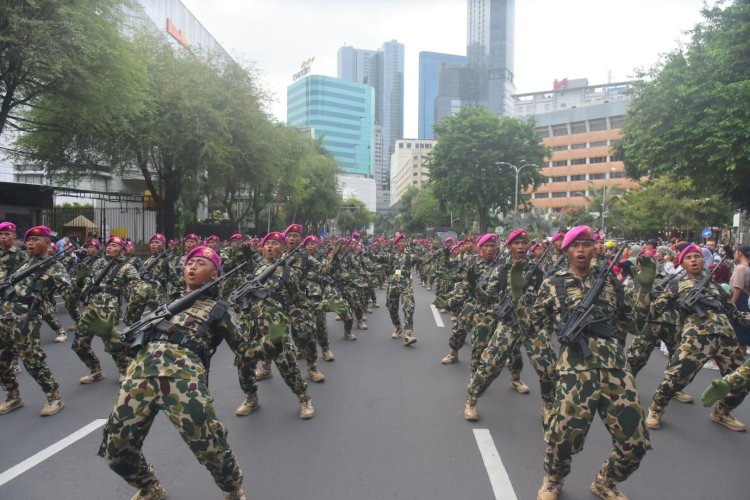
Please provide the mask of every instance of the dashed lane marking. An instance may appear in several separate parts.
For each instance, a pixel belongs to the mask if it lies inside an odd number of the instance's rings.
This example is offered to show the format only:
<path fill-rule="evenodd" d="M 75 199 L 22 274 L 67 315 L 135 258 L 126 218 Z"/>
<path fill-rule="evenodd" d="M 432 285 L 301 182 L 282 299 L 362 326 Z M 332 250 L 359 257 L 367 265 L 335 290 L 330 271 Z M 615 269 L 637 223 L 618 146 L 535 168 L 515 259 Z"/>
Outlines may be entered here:
<path fill-rule="evenodd" d="M 489 477 L 494 494 L 496 500 L 518 500 L 513 487 L 490 433 L 488 429 L 474 429 L 473 432 Z"/>
<path fill-rule="evenodd" d="M 101 427 L 106 423 L 106 419 L 97 419 L 87 425 L 32 456 L 22 462 L 0 474 L 0 486 L 2 486 L 45 460 L 49 458 Z"/>
<path fill-rule="evenodd" d="M 438 310 L 434 304 L 431 304 L 430 307 L 437 326 L 441 328 L 445 327 L 444 326 L 442 319 Z"/>

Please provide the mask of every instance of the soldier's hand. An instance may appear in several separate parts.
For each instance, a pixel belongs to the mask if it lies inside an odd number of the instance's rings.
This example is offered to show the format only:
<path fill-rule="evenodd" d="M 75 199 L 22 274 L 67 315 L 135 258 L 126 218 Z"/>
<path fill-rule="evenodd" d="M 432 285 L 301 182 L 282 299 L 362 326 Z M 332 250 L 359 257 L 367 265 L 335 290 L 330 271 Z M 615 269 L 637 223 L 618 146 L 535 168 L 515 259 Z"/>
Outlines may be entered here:
<path fill-rule="evenodd" d="M 731 390 L 730 384 L 722 378 L 713 380 L 709 386 L 704 391 L 701 396 L 701 402 L 706 407 L 712 406 L 721 399 L 728 395 Z"/>
<path fill-rule="evenodd" d="M 448 305 L 445 299 L 437 296 L 436 296 L 432 303 L 439 309 L 447 309 L 447 305 Z"/>
<path fill-rule="evenodd" d="M 632 266 L 631 270 L 634 280 L 638 283 L 645 294 L 649 294 L 652 289 L 656 274 L 656 262 L 648 256 L 642 256 L 637 258 L 637 266 Z"/>
<path fill-rule="evenodd" d="M 116 312 L 112 311 L 109 315 L 102 317 L 100 312 L 94 309 L 89 309 L 81 318 L 79 322 L 78 329 L 80 331 L 89 332 L 104 339 L 109 339 L 113 334 L 116 317 Z"/>
<path fill-rule="evenodd" d="M 88 270 L 87 265 L 79 264 L 76 271 L 74 278 L 75 284 L 80 288 L 82 288 L 85 282 L 85 279 L 88 274 Z"/>
<path fill-rule="evenodd" d="M 517 260 L 512 266 L 510 272 L 510 286 L 512 295 L 515 300 L 520 299 L 523 295 L 525 289 L 529 282 L 531 277 L 530 273 L 524 273 L 524 262 L 521 260 Z"/>
<path fill-rule="evenodd" d="M 253 250 L 249 245 L 240 243 L 239 247 L 240 251 L 246 260 L 251 260 L 253 256 Z"/>
<path fill-rule="evenodd" d="M 282 321 L 270 323 L 269 328 L 268 339 L 272 344 L 277 345 L 283 342 L 287 335 L 288 326 L 286 322 Z"/>
<path fill-rule="evenodd" d="M 347 307 L 347 303 L 339 299 L 329 299 L 328 302 L 328 307 L 329 311 L 334 312 L 339 315 L 342 315 L 345 311 Z"/>

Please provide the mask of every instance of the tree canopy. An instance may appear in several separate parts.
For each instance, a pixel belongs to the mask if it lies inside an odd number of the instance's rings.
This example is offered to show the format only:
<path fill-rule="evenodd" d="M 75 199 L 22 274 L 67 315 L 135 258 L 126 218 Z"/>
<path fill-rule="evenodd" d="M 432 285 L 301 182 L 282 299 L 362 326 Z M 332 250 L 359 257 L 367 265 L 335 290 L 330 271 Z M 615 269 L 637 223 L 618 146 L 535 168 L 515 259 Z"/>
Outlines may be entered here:
<path fill-rule="evenodd" d="M 704 22 L 696 25 L 686 46 L 668 54 L 645 75 L 646 81 L 636 89 L 634 100 L 626 115 L 623 140 L 618 148 L 623 155 L 627 174 L 635 179 L 645 175 L 656 177 L 672 174 L 692 179 L 696 188 L 700 186 L 709 197 L 714 192 L 738 208 L 750 209 L 750 124 L 750 37 L 750 0 L 734 0 L 730 5 L 703 9 Z"/>
<path fill-rule="evenodd" d="M 442 205 L 473 210 L 476 215 L 481 233 L 487 231 L 490 211 L 498 209 L 506 214 L 513 204 L 516 173 L 510 168 L 497 163 L 505 162 L 518 166 L 528 163 L 540 165 L 551 151 L 542 144 L 542 137 L 534 130 L 532 121 L 523 121 L 509 117 L 499 117 L 480 107 L 464 107 L 457 114 L 446 117 L 434 126 L 439 139 L 429 156 L 430 182 L 436 198 Z M 544 180 L 537 167 L 523 168 L 519 176 L 519 205 L 521 193 L 528 187 L 540 185 Z"/>

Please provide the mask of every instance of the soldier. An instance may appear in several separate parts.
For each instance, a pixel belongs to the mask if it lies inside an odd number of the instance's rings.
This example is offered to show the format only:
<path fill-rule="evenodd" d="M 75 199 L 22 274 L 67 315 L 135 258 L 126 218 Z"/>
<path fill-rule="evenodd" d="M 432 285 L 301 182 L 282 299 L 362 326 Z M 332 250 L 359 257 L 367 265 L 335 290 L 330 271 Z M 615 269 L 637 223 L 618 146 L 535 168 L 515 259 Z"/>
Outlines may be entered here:
<path fill-rule="evenodd" d="M 337 241 L 336 248 L 331 255 L 330 268 L 331 276 L 334 281 L 335 285 L 346 302 L 348 306 L 339 315 L 344 325 L 344 339 L 351 341 L 356 341 L 357 337 L 352 331 L 353 322 L 352 311 L 357 319 L 357 325 L 359 328 L 366 327 L 363 317 L 363 311 L 354 281 L 354 273 L 350 267 L 351 263 L 350 256 L 351 251 L 346 239 L 342 238 Z"/>
<path fill-rule="evenodd" d="M 149 240 L 149 248 L 151 255 L 144 261 L 139 269 L 139 275 L 144 284 L 150 287 L 151 291 L 149 300 L 147 306 L 154 311 L 169 295 L 169 291 L 170 287 L 180 286 L 180 282 L 177 278 L 176 271 L 172 268 L 168 252 L 166 248 L 166 239 L 164 235 L 156 232 Z"/>
<path fill-rule="evenodd" d="M 386 306 L 395 329 L 392 335 L 392 339 L 397 339 L 404 333 L 404 346 L 410 346 L 417 342 L 413 329 L 413 317 L 415 304 L 414 299 L 414 293 L 411 282 L 411 275 L 414 259 L 410 253 L 406 251 L 406 240 L 404 234 L 398 234 L 393 241 L 396 251 L 391 253 L 387 258 L 387 264 L 392 270 L 386 281 Z M 404 319 L 403 330 L 399 316 L 399 302 L 403 310 Z"/>
<path fill-rule="evenodd" d="M 311 419 L 314 415 L 314 408 L 307 392 L 307 385 L 302 378 L 297 363 L 296 351 L 293 343 L 288 339 L 282 345 L 266 352 L 265 360 L 269 361 L 268 368 L 261 368 L 253 373 L 252 366 L 238 359 L 240 384 L 246 397 L 242 404 L 236 409 L 235 414 L 239 416 L 247 415 L 259 407 L 256 379 L 265 378 L 270 377 L 270 360 L 275 363 L 286 384 L 298 398 L 300 403 L 299 419 Z M 253 302 L 249 310 L 241 313 L 242 324 L 251 324 L 256 337 L 265 335 L 273 324 L 290 324 L 289 318 L 284 312 L 292 306 L 296 294 L 301 293 L 295 280 L 290 278 L 288 268 L 280 265 L 264 284 L 266 292 L 264 297 Z M 264 262 L 256 268 L 255 274 L 256 278 L 277 261 L 284 252 L 285 237 L 282 233 L 272 232 L 265 236 L 262 242 Z M 267 374 L 258 370 L 267 370 Z"/>
<path fill-rule="evenodd" d="M 70 280 L 63 266 L 58 262 L 46 265 L 14 285 L 10 299 L 2 304 L 4 320 L 0 325 L 0 381 L 8 399 L 0 407 L 0 414 L 4 414 L 23 406 L 18 389 L 18 382 L 11 363 L 16 355 L 20 357 L 27 371 L 41 387 L 47 398 L 47 402 L 42 409 L 40 416 L 49 416 L 58 413 L 64 406 L 58 390 L 58 385 L 45 361 L 45 354 L 42 350 L 39 335 L 41 321 L 39 316 L 38 305 L 51 288 L 61 291 L 70 285 Z M 52 231 L 46 226 L 36 226 L 27 231 L 24 238 L 30 259 L 16 271 L 21 272 L 34 266 L 47 259 L 48 249 Z"/>
<path fill-rule="evenodd" d="M 67 341 L 67 335 L 65 330 L 56 315 L 56 304 L 54 296 L 54 289 L 47 288 L 38 306 L 41 318 L 56 334 L 54 342 L 61 343 Z M 57 252 L 57 247 L 51 240 L 48 249 L 48 257 L 54 256 Z"/>
<path fill-rule="evenodd" d="M 196 457 L 209 471 L 218 487 L 223 491 L 225 500 L 247 500 L 242 484 L 243 475 L 227 441 L 228 429 L 218 420 L 208 388 L 208 364 L 213 350 L 224 339 L 238 357 L 246 358 L 249 363 L 284 337 L 271 335 L 249 341 L 235 313 L 227 304 L 216 299 L 217 292 L 213 291 L 205 294 L 186 309 L 163 321 L 146 334 L 147 342 L 130 365 L 119 391 L 113 410 L 105 427 L 104 438 L 99 453 L 111 469 L 137 490 L 134 499 L 166 499 L 166 492 L 143 455 L 142 445 L 158 411 L 163 411 Z M 218 253 L 207 247 L 197 247 L 187 255 L 184 276 L 187 290 L 192 291 L 217 278 L 222 266 Z M 113 334 L 116 313 L 111 311 L 103 317 L 98 310 L 82 319 L 80 327 L 106 338 Z M 124 348 L 118 333 L 110 340 L 117 350 Z"/>
<path fill-rule="evenodd" d="M 122 238 L 114 236 L 107 241 L 105 259 L 101 259 L 86 279 L 82 294 L 85 308 L 82 317 L 96 313 L 103 317 L 108 317 L 113 311 L 118 317 L 125 290 L 133 290 L 124 321 L 129 324 L 140 316 L 145 306 L 146 296 L 142 297 L 144 286 L 140 281 L 139 273 L 123 254 L 125 242 Z M 80 378 L 80 384 L 89 384 L 104 378 L 104 374 L 99 360 L 91 348 L 91 344 L 94 334 L 79 325 L 71 348 L 91 372 Z M 111 354 L 119 372 L 119 382 L 124 379 L 129 359 L 124 353 L 113 351 L 107 336 L 104 337 L 105 351 Z"/>
<path fill-rule="evenodd" d="M 464 413 L 464 419 L 471 421 L 478 421 L 477 401 L 499 374 L 518 346 L 523 344 L 531 363 L 539 377 L 542 402 L 542 414 L 545 419 L 552 410 L 556 380 L 556 355 L 552 349 L 548 331 L 523 331 L 512 309 L 505 317 L 497 317 L 497 325 L 485 348 L 481 353 L 476 371 L 472 371 Z M 487 287 L 479 291 L 480 295 L 496 296 L 502 298 L 511 298 L 508 286 L 508 273 L 511 265 L 521 261 L 526 264 L 524 272 L 533 273 L 530 284 L 524 296 L 527 306 L 532 306 L 537 290 L 543 280 L 543 274 L 540 268 L 541 262 L 536 265 L 529 265 L 526 257 L 529 245 L 528 234 L 524 229 L 516 229 L 510 233 L 504 245 L 510 250 L 511 263 L 496 267 L 490 276 Z M 528 387 L 520 380 L 520 374 L 511 377 L 511 386 L 520 393 L 529 393 Z"/>
<path fill-rule="evenodd" d="M 591 486 L 592 492 L 603 499 L 626 499 L 616 485 L 627 479 L 638 467 L 650 444 L 633 376 L 628 372 L 624 350 L 614 335 L 617 323 L 631 330 L 635 330 L 634 317 L 642 323 L 648 314 L 649 294 L 654 279 L 655 265 L 649 258 L 643 258 L 640 272 L 634 275 L 642 286 L 633 306 L 626 300 L 621 286 L 606 267 L 600 274 L 590 267 L 594 247 L 593 230 L 587 226 L 577 226 L 566 233 L 561 245 L 569 261 L 569 268 L 559 271 L 543 281 L 536 301 L 530 311 L 521 297 L 530 277 L 523 274 L 523 261 L 518 261 L 511 269 L 510 283 L 519 321 L 527 332 L 552 331 L 563 326 L 589 290 L 602 279 L 602 290 L 594 302 L 592 316 L 600 321 L 581 330 L 581 343 L 589 348 L 592 354 L 586 356 L 579 343 L 561 345 L 557 368 L 559 374 L 553 408 L 545 423 L 545 439 L 547 447 L 544 463 L 545 477 L 537 495 L 537 500 L 552 500 L 557 498 L 571 467 L 572 456 L 583 449 L 587 432 L 597 411 L 612 437 L 613 447 L 610 457 L 602 466 Z"/>
<path fill-rule="evenodd" d="M 169 292 L 179 296 L 184 290 L 185 285 L 184 284 L 183 273 L 185 261 L 184 260 L 184 256 L 200 245 L 201 240 L 199 236 L 193 233 L 191 233 L 185 236 L 182 251 L 177 251 L 175 252 L 171 263 L 177 277 L 176 284 L 174 290 Z"/>
<path fill-rule="evenodd" d="M 335 360 L 335 356 L 331 350 L 326 321 L 326 311 L 322 304 L 329 302 L 324 300 L 325 290 L 323 280 L 326 276 L 326 266 L 321 266 L 321 269 L 317 270 L 311 269 L 308 273 L 307 294 L 309 299 L 313 300 L 316 305 L 313 312 L 315 321 L 314 334 L 315 332 L 315 339 L 320 347 L 324 361 L 331 362 Z M 305 251 L 309 257 L 314 257 L 318 254 L 319 242 L 317 237 L 313 235 L 308 235 L 302 242 Z"/>
<path fill-rule="evenodd" d="M 142 259 L 136 255 L 136 246 L 132 240 L 126 240 L 124 252 L 125 256 L 136 269 L 140 269 L 142 263 Z"/>
<path fill-rule="evenodd" d="M 205 244 L 209 247 L 215 251 L 219 252 L 219 246 L 221 241 L 219 237 L 216 235 L 212 235 L 205 239 Z"/>
<path fill-rule="evenodd" d="M 17 226 L 13 223 L 8 221 L 0 223 L 0 280 L 12 274 L 28 260 L 28 254 L 22 246 L 17 241 Z M 14 374 L 20 373 L 20 368 L 17 363 L 17 355 L 14 354 L 12 364 Z"/>
<path fill-rule="evenodd" d="M 723 291 L 704 270 L 704 257 L 698 245 L 689 245 L 680 252 L 678 263 L 685 269 L 686 275 L 672 286 L 666 288 L 662 294 L 652 302 L 651 316 L 659 318 L 668 308 L 676 308 L 680 316 L 681 331 L 681 344 L 670 359 L 663 379 L 656 391 L 648 411 L 647 426 L 652 429 L 660 429 L 664 410 L 676 393 L 686 387 L 709 359 L 715 359 L 723 376 L 740 368 L 745 355 L 739 351 L 736 337 L 730 320 L 750 327 L 750 313 L 741 313 L 731 304 Z M 746 431 L 746 425 L 734 418 L 730 412 L 740 405 L 750 389 L 745 387 L 729 393 L 720 400 L 710 415 L 710 419 L 734 431 Z M 694 293 L 694 289 L 702 284 L 700 300 L 693 306 L 680 301 Z"/>

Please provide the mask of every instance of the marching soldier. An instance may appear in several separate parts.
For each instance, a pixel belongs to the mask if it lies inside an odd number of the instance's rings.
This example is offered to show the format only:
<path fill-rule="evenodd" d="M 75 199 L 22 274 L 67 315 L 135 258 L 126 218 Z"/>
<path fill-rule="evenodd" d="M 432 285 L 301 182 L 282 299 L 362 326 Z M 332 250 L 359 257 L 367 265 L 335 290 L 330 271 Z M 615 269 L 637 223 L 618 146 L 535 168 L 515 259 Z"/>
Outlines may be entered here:
<path fill-rule="evenodd" d="M 650 291 L 655 273 L 655 264 L 649 258 L 643 258 L 640 272 L 634 275 L 641 285 L 640 291 L 632 306 L 624 298 L 624 290 L 606 267 L 601 273 L 591 270 L 594 243 L 593 230 L 587 226 L 578 226 L 567 232 L 561 244 L 569 262 L 569 267 L 544 280 L 540 288 L 537 299 L 530 311 L 521 297 L 530 277 L 523 274 L 523 262 L 518 260 L 511 270 L 510 285 L 516 305 L 516 314 L 526 332 L 551 331 L 564 325 L 593 286 L 602 285 L 601 292 L 594 298 L 591 315 L 598 321 L 579 331 L 581 341 L 570 345 L 562 342 L 557 367 L 559 376 L 552 410 L 545 423 L 545 438 L 547 449 L 544 462 L 545 476 L 537 495 L 537 500 L 553 500 L 557 498 L 571 467 L 572 457 L 583 449 L 587 432 L 597 411 L 612 437 L 613 448 L 609 459 L 603 464 L 591 486 L 591 491 L 602 499 L 625 499 L 616 485 L 628 478 L 638 467 L 650 444 L 633 376 L 627 368 L 624 350 L 614 334 L 618 322 L 633 333 L 638 322 L 642 323 L 647 318 Z M 583 346 L 590 350 L 588 356 Z"/>
<path fill-rule="evenodd" d="M 414 299 L 414 293 L 411 282 L 411 273 L 415 262 L 411 254 L 406 251 L 406 240 L 404 234 L 400 234 L 394 238 L 395 251 L 387 257 L 387 264 L 391 268 L 391 272 L 386 281 L 386 306 L 389 312 L 392 323 L 395 328 L 391 338 L 397 339 L 404 333 L 404 346 L 410 346 L 417 342 L 413 329 L 413 317 L 415 304 Z M 404 317 L 403 330 L 399 316 L 399 304 L 402 308 Z"/>
<path fill-rule="evenodd" d="M 171 265 L 169 256 L 166 247 L 166 239 L 164 235 L 156 232 L 149 240 L 149 249 L 151 254 L 142 264 L 139 270 L 139 274 L 142 281 L 151 288 L 150 298 L 147 305 L 150 309 L 155 310 L 158 305 L 165 301 L 169 294 L 170 287 L 180 286 L 180 281 Z"/>
<path fill-rule="evenodd" d="M 49 242 L 51 241 L 51 230 L 45 226 L 36 226 L 27 231 L 24 238 L 31 259 L 18 268 L 17 272 L 21 273 L 32 268 L 38 269 L 14 285 L 10 293 L 11 298 L 2 304 L 4 320 L 0 325 L 0 381 L 8 399 L 0 407 L 0 414 L 4 414 L 24 406 L 18 390 L 18 382 L 12 366 L 12 362 L 17 353 L 28 372 L 40 386 L 46 395 L 47 401 L 39 415 L 48 416 L 58 413 L 64 406 L 58 390 L 58 385 L 45 361 L 46 356 L 41 347 L 39 332 L 41 322 L 38 305 L 51 288 L 62 291 L 70 285 L 70 280 L 64 267 L 58 262 L 42 264 L 47 258 Z"/>

